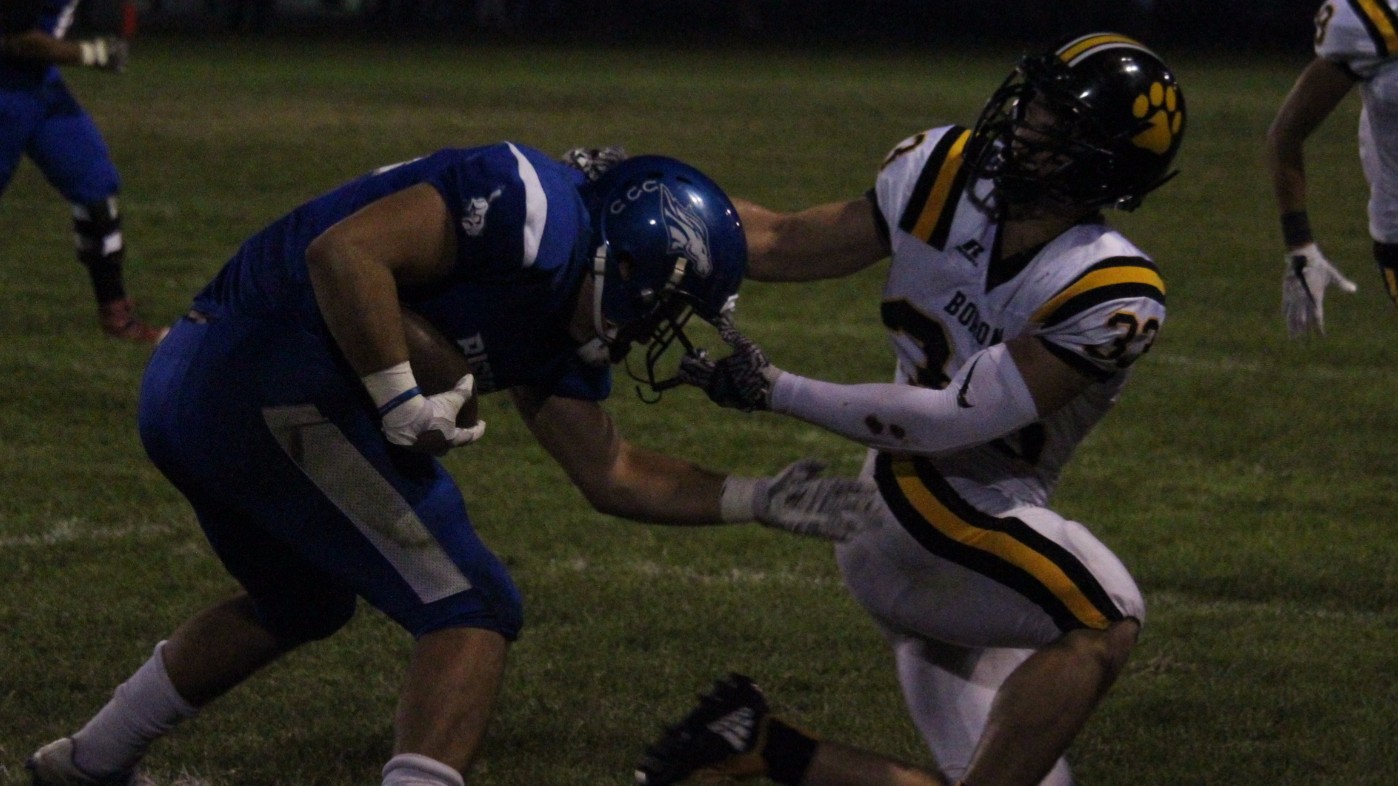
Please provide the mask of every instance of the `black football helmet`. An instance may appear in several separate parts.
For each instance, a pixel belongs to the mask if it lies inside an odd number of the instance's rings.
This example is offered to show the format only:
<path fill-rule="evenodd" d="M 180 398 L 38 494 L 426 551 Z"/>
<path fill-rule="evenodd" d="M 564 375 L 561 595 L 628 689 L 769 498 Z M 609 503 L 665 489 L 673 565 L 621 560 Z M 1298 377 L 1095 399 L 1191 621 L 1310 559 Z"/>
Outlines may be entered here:
<path fill-rule="evenodd" d="M 1184 98 L 1175 77 L 1159 57 L 1136 40 L 1116 33 L 1094 33 L 1074 38 L 1047 53 L 1025 57 L 986 104 L 972 135 L 967 159 L 975 175 L 993 180 L 994 188 L 981 202 L 983 209 L 1002 210 L 1013 204 L 1026 204 L 1046 199 L 1082 207 L 1133 210 L 1145 196 L 1178 173 L 1170 168 L 1182 141 L 1186 118 Z"/>

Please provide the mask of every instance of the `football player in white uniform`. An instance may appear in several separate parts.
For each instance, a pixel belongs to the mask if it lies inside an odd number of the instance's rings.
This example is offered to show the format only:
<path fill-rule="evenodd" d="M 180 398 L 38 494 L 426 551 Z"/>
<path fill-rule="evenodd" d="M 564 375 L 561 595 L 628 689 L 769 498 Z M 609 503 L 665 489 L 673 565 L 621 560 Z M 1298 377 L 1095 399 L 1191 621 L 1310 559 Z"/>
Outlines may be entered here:
<path fill-rule="evenodd" d="M 1352 293 L 1357 287 L 1327 260 L 1313 239 L 1307 211 L 1307 186 L 1303 147 L 1307 138 L 1358 84 L 1362 99 L 1357 141 L 1363 170 L 1370 187 L 1368 214 L 1374 257 L 1389 297 L 1398 305 L 1398 0 L 1326 0 L 1315 17 L 1315 57 L 1301 73 L 1275 117 L 1268 132 L 1267 156 L 1286 246 L 1283 300 L 1288 330 L 1292 337 L 1324 332 L 1323 296 L 1330 284 Z"/>
<path fill-rule="evenodd" d="M 759 280 L 796 281 L 847 275 L 892 257 L 880 310 L 898 360 L 893 383 L 840 385 L 782 372 L 730 325 L 724 333 L 735 352 L 719 361 L 689 360 L 685 375 L 722 405 L 787 413 L 871 447 L 865 469 L 882 491 L 881 522 L 836 548 L 846 585 L 887 636 L 911 715 L 936 759 L 928 770 L 813 737 L 771 716 L 761 691 L 744 675 L 729 675 L 683 720 L 647 749 L 635 776 L 641 786 L 661 786 L 698 775 L 765 776 L 779 783 L 818 786 L 853 784 L 1024 786 L 1073 782 L 1063 754 L 1121 670 L 1144 622 L 1143 598 L 1127 569 L 1088 529 L 1046 507 L 1070 452 L 1117 401 L 1132 364 L 1150 348 L 1165 318 L 1165 284 L 1149 257 L 1104 222 L 1103 208 L 1131 209 L 1170 177 L 1185 124 L 1185 102 L 1171 70 L 1141 43 L 1114 33 L 1078 37 L 1047 53 L 1024 58 L 988 103 L 974 129 L 946 125 L 914 135 L 891 150 L 868 196 L 785 214 L 739 202 L 750 249 L 750 275 Z"/>

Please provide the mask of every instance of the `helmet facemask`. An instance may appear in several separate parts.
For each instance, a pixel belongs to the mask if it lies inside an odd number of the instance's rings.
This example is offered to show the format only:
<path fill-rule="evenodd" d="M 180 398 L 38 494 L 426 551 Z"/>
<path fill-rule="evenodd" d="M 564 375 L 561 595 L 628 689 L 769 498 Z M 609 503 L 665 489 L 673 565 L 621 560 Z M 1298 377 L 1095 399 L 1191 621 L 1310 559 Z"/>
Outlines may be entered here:
<path fill-rule="evenodd" d="M 678 341 L 684 354 L 699 353 L 684 331 L 685 325 L 695 313 L 696 299 L 680 287 L 689 263 L 685 257 L 676 257 L 669 277 L 659 289 L 634 286 L 630 280 L 634 262 L 625 253 L 612 256 L 605 245 L 598 249 L 594 257 L 593 280 L 593 320 L 598 342 L 605 348 L 607 362 L 613 364 L 626 361 L 627 374 L 657 394 L 680 384 L 677 374 L 677 358 L 675 371 L 666 373 L 659 370 L 672 345 Z M 637 344 L 646 347 L 640 371 L 632 367 L 630 351 Z"/>

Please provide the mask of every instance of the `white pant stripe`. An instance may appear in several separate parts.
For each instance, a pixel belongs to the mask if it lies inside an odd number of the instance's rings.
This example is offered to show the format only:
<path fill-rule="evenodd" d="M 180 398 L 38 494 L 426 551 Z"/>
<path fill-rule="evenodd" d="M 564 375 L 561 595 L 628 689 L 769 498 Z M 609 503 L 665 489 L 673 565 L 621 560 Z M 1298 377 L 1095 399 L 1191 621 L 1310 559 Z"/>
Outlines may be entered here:
<path fill-rule="evenodd" d="M 405 500 L 375 469 L 334 424 L 329 421 L 312 405 L 263 408 L 264 420 L 286 452 L 308 477 L 346 516 L 408 583 L 423 603 L 430 603 L 471 588 L 470 582 L 448 556 Z"/>

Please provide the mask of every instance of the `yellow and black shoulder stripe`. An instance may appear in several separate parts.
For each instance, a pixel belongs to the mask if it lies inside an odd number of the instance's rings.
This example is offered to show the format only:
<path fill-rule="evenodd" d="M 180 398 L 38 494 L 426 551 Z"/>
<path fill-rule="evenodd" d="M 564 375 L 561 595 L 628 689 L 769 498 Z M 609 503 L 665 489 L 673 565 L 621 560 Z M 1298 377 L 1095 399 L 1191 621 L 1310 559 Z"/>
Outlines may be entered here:
<path fill-rule="evenodd" d="M 944 248 L 961 194 L 969 174 L 964 159 L 965 147 L 971 133 L 968 129 L 955 126 L 948 129 L 935 146 L 920 174 L 898 224 L 899 228 L 939 250 Z"/>
<path fill-rule="evenodd" d="M 1388 57 L 1398 53 L 1398 13 L 1383 0 L 1347 0 L 1354 13 L 1364 26 L 1369 36 L 1374 43 L 1379 56 Z"/>
<path fill-rule="evenodd" d="M 925 459 L 879 454 L 875 466 L 875 480 L 896 519 L 927 551 L 992 579 L 1026 597 L 1045 611 L 1064 632 L 1082 628 L 1101 629 L 1126 617 L 1087 566 L 1078 557 L 1015 517 L 994 517 L 969 505 Z"/>
<path fill-rule="evenodd" d="M 1089 268 L 1036 310 L 1031 317 L 1032 322 L 1048 327 L 1064 322 L 1089 309 L 1111 300 L 1144 297 L 1158 302 L 1163 306 L 1166 302 L 1165 285 L 1155 265 L 1145 257 L 1123 256 L 1104 259 Z"/>

